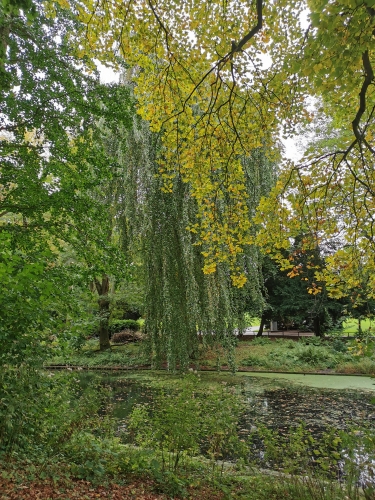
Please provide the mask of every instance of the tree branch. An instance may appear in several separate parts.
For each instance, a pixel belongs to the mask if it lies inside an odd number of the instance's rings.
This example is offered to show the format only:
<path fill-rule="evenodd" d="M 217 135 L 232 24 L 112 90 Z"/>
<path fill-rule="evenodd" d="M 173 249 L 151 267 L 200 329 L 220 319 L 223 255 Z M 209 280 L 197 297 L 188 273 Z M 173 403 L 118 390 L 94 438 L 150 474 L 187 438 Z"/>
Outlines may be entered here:
<path fill-rule="evenodd" d="M 368 50 L 366 50 L 362 55 L 362 59 L 363 65 L 365 72 L 365 77 L 359 96 L 360 105 L 355 118 L 352 122 L 352 126 L 354 134 L 359 144 L 364 143 L 371 153 L 375 155 L 375 151 L 367 142 L 364 137 L 364 133 L 360 131 L 359 127 L 360 121 L 362 117 L 366 110 L 366 93 L 368 88 L 371 84 L 374 79 L 374 73 L 370 62 Z"/>
<path fill-rule="evenodd" d="M 263 25 L 263 14 L 262 10 L 263 6 L 263 0 L 257 0 L 256 4 L 257 10 L 257 25 L 237 43 L 232 40 L 232 49 L 231 53 L 232 55 L 237 52 L 240 52 L 245 45 L 255 36 L 255 34 L 261 30 Z"/>

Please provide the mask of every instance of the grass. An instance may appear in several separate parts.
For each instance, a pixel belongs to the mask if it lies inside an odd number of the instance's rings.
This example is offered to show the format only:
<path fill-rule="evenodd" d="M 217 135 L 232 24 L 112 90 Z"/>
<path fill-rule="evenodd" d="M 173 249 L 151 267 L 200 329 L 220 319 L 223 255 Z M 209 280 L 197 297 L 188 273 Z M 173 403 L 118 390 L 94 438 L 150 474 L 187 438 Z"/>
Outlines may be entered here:
<path fill-rule="evenodd" d="M 375 374 L 375 363 L 374 354 L 370 356 L 356 355 L 358 351 L 356 344 L 352 347 L 350 341 L 348 344 L 338 339 L 331 342 L 322 342 L 316 338 L 309 338 L 298 341 L 283 339 L 271 340 L 266 338 L 238 342 L 235 352 L 235 357 L 238 368 L 249 368 L 256 371 L 261 370 L 310 373 L 319 372 L 346 373 Z M 214 368 L 218 366 L 227 364 L 225 352 L 221 349 L 212 349 L 202 353 L 199 365 Z M 353 348 L 350 352 L 348 347 Z"/>
<path fill-rule="evenodd" d="M 304 372 L 309 373 L 320 372 L 357 374 L 366 374 L 375 375 L 375 346 L 371 343 L 359 343 L 353 339 L 346 342 L 338 338 L 331 341 L 323 341 L 319 338 L 313 337 L 304 338 L 297 341 L 289 339 L 276 339 L 272 340 L 266 337 L 262 337 L 252 340 L 240 341 L 235 349 L 235 359 L 237 367 L 247 369 L 262 371 Z M 54 358 L 51 362 L 55 364 L 65 364 L 86 367 L 135 367 L 149 364 L 150 360 L 146 357 L 141 343 L 130 343 L 123 345 L 113 346 L 111 351 L 99 352 L 98 347 L 98 342 L 95 338 L 87 342 L 79 352 L 75 352 Z M 194 368 L 198 366 L 215 369 L 228 364 L 226 352 L 220 347 L 205 348 L 201 346 L 199 360 L 192 362 Z"/>
<path fill-rule="evenodd" d="M 144 356 L 141 344 L 139 343 L 128 343 L 124 345 L 112 346 L 112 351 L 98 351 L 98 339 L 93 339 L 86 342 L 81 351 L 68 354 L 56 357 L 51 360 L 51 364 L 67 364 L 75 366 L 95 367 L 100 366 L 135 366 L 145 364 L 149 361 Z"/>
<path fill-rule="evenodd" d="M 358 333 L 358 320 L 354 319 L 349 319 L 343 323 L 343 335 L 347 334 L 348 333 Z M 369 319 L 364 319 L 366 320 L 361 320 L 361 327 L 362 331 L 366 331 L 370 330 L 371 331 L 374 327 L 373 322 Z"/>

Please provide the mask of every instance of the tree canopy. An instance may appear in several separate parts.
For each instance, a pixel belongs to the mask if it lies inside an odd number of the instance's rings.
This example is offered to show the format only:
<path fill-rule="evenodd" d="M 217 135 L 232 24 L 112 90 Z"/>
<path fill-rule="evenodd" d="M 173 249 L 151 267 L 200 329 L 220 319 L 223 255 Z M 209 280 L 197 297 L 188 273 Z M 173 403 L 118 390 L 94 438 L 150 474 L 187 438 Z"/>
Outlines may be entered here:
<path fill-rule="evenodd" d="M 91 68 L 75 57 L 67 39 L 67 33 L 81 28 L 78 22 L 67 12 L 60 9 L 56 18 L 47 18 L 40 8 L 31 26 L 21 15 L 17 21 L 22 30 L 9 34 L 7 69 L 11 79 L 11 87 L 1 91 L 0 114 L 1 139 L 0 144 L 1 169 L 0 174 L 0 265 L 3 287 L 0 296 L 1 304 L 0 337 L 2 341 L 2 354 L 17 362 L 14 352 L 24 353 L 32 352 L 44 336 L 65 328 L 63 324 L 69 311 L 73 314 L 75 305 L 74 288 L 109 270 L 124 272 L 124 260 L 116 247 L 108 242 L 108 215 L 105 206 L 95 194 L 101 187 L 101 183 L 115 175 L 117 166 L 105 147 L 100 119 L 113 133 L 121 126 L 126 127 L 131 124 L 132 105 L 128 88 L 117 86 L 105 87 L 99 83 L 97 75 L 88 73 Z M 68 260 L 63 255 L 68 249 L 76 258 Z"/>
<path fill-rule="evenodd" d="M 261 146 L 267 146 L 267 154 L 272 158 L 280 129 L 286 136 L 311 118 L 311 112 L 306 102 L 312 96 L 319 97 L 325 112 L 342 132 L 329 153 L 314 156 L 306 164 L 319 185 L 319 176 L 324 175 L 331 186 L 329 194 L 334 193 L 339 169 L 344 169 L 350 185 L 346 191 L 356 191 L 358 199 L 372 192 L 370 173 L 359 166 L 371 165 L 373 154 L 372 124 L 374 105 L 372 53 L 375 9 L 372 1 L 292 2 L 267 3 L 260 0 L 251 4 L 241 1 L 204 3 L 197 1 L 186 3 L 176 0 L 109 2 L 78 2 L 61 0 L 61 5 L 72 9 L 87 27 L 84 38 L 75 41 L 80 55 L 90 52 L 102 60 L 114 63 L 116 54 L 121 55 L 134 69 L 135 90 L 139 103 L 139 114 L 150 123 L 151 131 L 162 131 L 166 151 L 159 163 L 159 172 L 164 180 L 164 190 L 171 190 L 176 176 L 189 183 L 191 194 L 197 202 L 199 223 L 189 229 L 197 232 L 200 243 L 209 242 L 205 257 L 204 272 L 213 273 L 218 262 L 229 262 L 233 284 L 241 287 L 247 278 L 238 267 L 238 258 L 245 246 L 252 243 L 248 208 L 244 202 L 245 193 L 244 172 L 240 159 Z M 364 202 L 359 204 L 364 214 L 372 211 Z M 302 18 L 308 12 L 308 28 L 302 26 Z M 226 206 L 218 216 L 219 204 Z M 332 169 L 325 175 L 325 166 Z"/>
<path fill-rule="evenodd" d="M 220 318 L 230 332 L 239 301 L 262 310 L 259 246 L 291 274 L 299 274 L 287 252 L 300 237 L 301 251 L 321 250 L 326 265 L 314 265 L 309 293 L 314 296 L 324 288 L 315 284 L 325 282 L 329 295 L 339 297 L 355 290 L 359 298 L 374 293 L 373 212 L 373 113 L 375 106 L 373 63 L 374 9 L 372 2 L 308 2 L 250 3 L 240 0 L 185 3 L 177 0 L 106 2 L 63 0 L 42 4 L 2 2 L 0 59 L 5 80 L 0 107 L 2 164 L 0 192 L 1 231 L 9 246 L 24 252 L 38 239 L 55 255 L 65 242 L 85 264 L 86 277 L 95 281 L 127 267 L 119 240 L 123 228 L 132 238 L 139 227 L 143 258 L 150 270 L 149 290 L 167 286 L 158 308 L 167 311 L 165 299 L 175 312 L 182 303 L 181 316 L 188 317 L 190 298 L 196 306 L 195 317 L 186 319 L 188 344 L 194 336 L 202 310 L 212 304 L 226 311 Z M 322 134 L 311 143 L 302 162 L 296 165 L 283 161 L 280 137 L 298 133 L 313 120 L 318 110 L 322 118 Z M 94 58 L 117 69 L 127 67 L 128 79 L 120 85 L 99 85 Z M 160 317 L 154 312 L 149 312 L 161 333 L 173 315 Z M 133 103 L 146 128 L 136 131 Z M 172 291 L 178 280 L 181 294 Z M 203 330 L 217 330 L 212 323 Z M 212 282 L 199 275 L 198 267 Z M 186 364 L 186 348 L 180 361 Z M 256 206 L 264 195 L 255 219 Z"/>

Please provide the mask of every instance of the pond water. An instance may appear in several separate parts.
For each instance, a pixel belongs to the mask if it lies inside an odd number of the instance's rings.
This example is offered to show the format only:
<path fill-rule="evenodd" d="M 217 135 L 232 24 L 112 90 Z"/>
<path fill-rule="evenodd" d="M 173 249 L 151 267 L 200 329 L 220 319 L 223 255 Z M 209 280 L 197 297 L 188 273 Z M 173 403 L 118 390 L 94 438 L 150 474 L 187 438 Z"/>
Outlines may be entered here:
<path fill-rule="evenodd" d="M 375 409 L 374 402 L 375 379 L 368 377 L 278 374 L 271 373 L 237 374 L 235 378 L 223 373 L 219 375 L 202 373 L 202 380 L 211 381 L 238 381 L 237 386 L 248 404 L 245 420 L 248 432 L 260 422 L 270 428 L 284 429 L 298 425 L 302 422 L 316 433 L 328 427 L 344 429 L 354 425 L 375 424 Z M 163 373 L 115 373 L 79 372 L 78 376 L 83 386 L 95 381 L 110 386 L 113 390 L 114 416 L 118 419 L 120 428 L 124 426 L 127 418 L 135 404 L 152 401 L 156 391 L 155 382 L 163 386 L 163 381 L 173 385 L 173 378 Z"/>
<path fill-rule="evenodd" d="M 240 374 L 243 376 L 249 376 L 252 378 L 265 378 L 282 381 L 289 381 L 295 384 L 310 387 L 325 389 L 352 389 L 370 391 L 375 391 L 375 378 L 367 376 L 334 375 L 301 374 L 281 373 L 272 373 L 249 372 Z"/>
<path fill-rule="evenodd" d="M 238 374 L 234 376 L 225 373 L 217 374 L 201 373 L 201 379 L 209 384 L 226 382 L 234 384 L 246 403 L 247 409 L 239 424 L 239 433 L 244 439 L 262 426 L 274 431 L 279 437 L 288 436 L 292 428 L 297 428 L 302 423 L 312 436 L 319 439 L 324 432 L 332 428 L 342 430 L 365 426 L 374 427 L 375 420 L 374 389 L 374 380 L 368 377 L 308 375 L 296 376 L 289 374 Z M 164 373 L 106 373 L 80 372 L 78 376 L 83 387 L 96 381 L 104 385 L 109 385 L 113 390 L 114 415 L 117 420 L 117 428 L 115 432 L 126 440 L 126 426 L 127 418 L 135 404 L 149 402 L 156 396 L 159 387 L 166 385 L 172 388 L 177 377 Z M 255 440 L 253 444 L 254 455 L 262 456 L 262 442 Z"/>

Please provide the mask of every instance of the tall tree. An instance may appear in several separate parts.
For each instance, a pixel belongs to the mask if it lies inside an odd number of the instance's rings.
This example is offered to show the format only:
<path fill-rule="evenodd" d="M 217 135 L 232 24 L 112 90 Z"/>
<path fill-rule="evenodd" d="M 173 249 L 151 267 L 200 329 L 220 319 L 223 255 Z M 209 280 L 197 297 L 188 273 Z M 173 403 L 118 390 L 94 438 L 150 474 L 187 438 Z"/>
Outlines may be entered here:
<path fill-rule="evenodd" d="M 108 127 L 115 131 L 120 126 L 130 126 L 131 107 L 128 89 L 116 86 L 108 87 L 100 85 L 97 74 L 90 75 L 91 65 L 73 55 L 66 35 L 73 30 L 79 31 L 82 27 L 68 12 L 58 9 L 55 19 L 47 19 L 40 7 L 31 26 L 21 14 L 16 20 L 23 29 L 9 34 L 9 48 L 8 69 L 12 78 L 9 89 L 1 91 L 0 110 L 0 127 L 1 131 L 0 150 L 1 163 L 0 176 L 0 234 L 5 244 L 1 257 L 3 278 L 10 288 L 1 297 L 3 339 L 8 339 L 10 347 L 17 336 L 17 313 L 10 315 L 6 305 L 9 295 L 20 293 L 25 302 L 47 304 L 45 308 L 35 306 L 35 315 L 25 315 L 23 329 L 37 335 L 43 330 L 42 323 L 48 329 L 48 307 L 53 308 L 53 295 L 59 296 L 60 288 L 69 286 L 67 279 L 58 281 L 59 252 L 68 243 L 81 259 L 89 254 L 90 267 L 80 268 L 81 276 L 88 280 L 108 267 L 108 261 L 114 266 L 119 263 L 115 246 L 109 245 L 106 237 L 108 231 L 105 207 L 96 200 L 93 193 L 104 179 L 113 175 L 113 165 L 101 139 L 100 118 L 105 119 Z M 67 301 L 72 295 L 68 293 L 60 297 Z M 119 115 L 119 104 L 122 100 L 123 104 Z"/>
<path fill-rule="evenodd" d="M 172 192 L 165 189 L 163 180 L 158 174 L 158 160 L 164 156 L 165 148 L 158 134 L 151 132 L 147 123 L 137 118 L 128 137 L 126 160 L 128 176 L 127 208 L 130 238 L 135 241 L 141 238 L 140 252 L 144 261 L 146 291 L 145 300 L 146 331 L 149 342 L 150 353 L 157 365 L 166 360 L 169 369 L 184 369 L 197 358 L 199 334 L 203 343 L 221 345 L 225 347 L 233 367 L 233 348 L 235 341 L 235 330 L 244 324 L 244 313 L 250 311 L 257 315 L 262 310 L 263 302 L 260 291 L 262 282 L 260 254 L 255 247 L 250 247 L 242 255 L 238 265 L 246 277 L 246 282 L 240 290 L 231 285 L 229 263 L 217 264 L 214 273 L 206 274 L 202 271 L 204 264 L 204 257 L 210 242 L 202 243 L 197 235 L 198 217 L 197 203 L 191 192 L 191 186 L 180 178 L 174 178 Z M 266 159 L 264 154 L 260 151 L 250 159 L 242 160 L 247 173 L 248 195 L 244 202 L 248 204 L 249 210 L 255 212 L 256 200 L 268 191 L 274 176 L 274 165 Z M 217 217 L 221 217 L 226 207 L 224 201 L 218 207 Z"/>
<path fill-rule="evenodd" d="M 96 51 L 99 57 L 107 58 L 115 44 L 130 63 L 138 66 L 137 87 L 140 114 L 150 121 L 152 131 L 162 131 L 168 151 L 160 161 L 159 173 L 164 178 L 165 188 L 173 191 L 173 178 L 181 176 L 185 182 L 189 182 L 198 207 L 200 241 L 210 240 L 203 267 L 206 273 L 215 272 L 217 262 L 230 262 L 233 283 L 241 287 L 247 278 L 237 270 L 237 258 L 251 240 L 248 210 L 243 201 L 245 196 L 244 173 L 240 160 L 263 143 L 272 141 L 273 134 L 281 127 L 286 135 L 292 133 L 296 125 L 310 119 L 311 114 L 303 100 L 312 95 L 322 97 L 327 112 L 344 132 L 328 155 L 315 155 L 305 164 L 308 169 L 320 169 L 315 175 L 319 187 L 323 179 L 333 188 L 325 194 L 326 204 L 335 203 L 330 193 L 358 193 L 352 212 L 372 220 L 373 177 L 371 166 L 373 162 L 374 91 L 373 53 L 374 9 L 372 0 L 367 0 L 359 4 L 354 0 L 325 2 L 315 1 L 281 2 L 275 3 L 258 0 L 253 4 L 237 1 L 228 3 L 215 0 L 207 4 L 197 0 L 185 5 L 178 0 L 164 0 L 141 2 L 131 0 L 124 2 L 80 2 L 77 6 L 80 18 L 87 24 L 86 51 Z M 348 265 L 354 259 L 366 260 L 366 237 L 355 231 L 351 232 L 359 243 L 353 251 L 343 255 Z M 307 30 L 302 28 L 300 20 L 307 10 L 310 24 Z M 222 201 L 226 200 L 226 209 L 220 218 L 215 216 Z M 372 239 L 372 222 L 365 230 Z M 342 175 L 348 179 L 340 189 Z M 69 4 L 73 11 L 77 7 L 73 0 Z M 314 197 L 315 183 L 312 187 L 310 199 Z"/>

